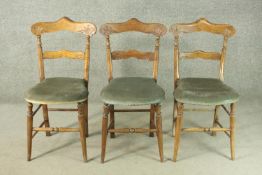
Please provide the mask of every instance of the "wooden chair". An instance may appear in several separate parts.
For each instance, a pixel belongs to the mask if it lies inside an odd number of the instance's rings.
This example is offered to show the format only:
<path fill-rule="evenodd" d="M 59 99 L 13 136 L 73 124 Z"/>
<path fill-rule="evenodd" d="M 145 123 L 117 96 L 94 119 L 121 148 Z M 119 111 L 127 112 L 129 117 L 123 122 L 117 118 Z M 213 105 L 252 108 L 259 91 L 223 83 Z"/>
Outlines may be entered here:
<path fill-rule="evenodd" d="M 223 83 L 224 77 L 223 75 L 224 71 L 224 63 L 228 39 L 235 34 L 235 30 L 233 26 L 226 24 L 215 24 L 208 22 L 206 19 L 202 18 L 197 21 L 190 23 L 175 24 L 170 27 L 170 31 L 174 34 L 174 95 L 174 109 L 173 132 L 175 136 L 174 143 L 174 153 L 173 160 L 176 161 L 180 140 L 180 131 L 195 132 L 212 132 L 212 136 L 219 132 L 225 132 L 230 137 L 231 153 L 231 158 L 233 161 L 235 157 L 234 148 L 234 139 L 235 107 L 238 100 L 239 96 L 232 88 Z M 200 50 L 191 52 L 180 52 L 179 45 L 179 37 L 180 33 L 190 33 L 193 32 L 208 32 L 212 34 L 218 34 L 223 36 L 223 46 L 221 52 L 205 52 Z M 220 79 L 204 78 L 180 78 L 179 73 L 179 58 L 181 57 L 192 59 L 201 58 L 205 60 L 209 60 L 220 61 Z M 184 109 L 184 104 L 204 105 L 215 106 L 214 114 L 213 127 L 209 128 L 181 128 L 183 115 L 183 111 L 187 110 L 192 111 L 202 111 L 207 109 Z M 223 127 L 219 121 L 218 114 L 218 110 L 221 106 L 230 117 L 230 127 L 228 128 Z M 225 106 L 226 104 L 230 104 L 230 112 Z"/>
<path fill-rule="evenodd" d="M 96 27 L 94 24 L 82 22 L 75 22 L 65 16 L 57 21 L 53 22 L 40 22 L 33 25 L 31 29 L 33 34 L 37 36 L 38 64 L 39 68 L 40 82 L 26 92 L 25 99 L 28 103 L 27 126 L 27 160 L 31 161 L 32 139 L 39 132 L 46 132 L 46 136 L 50 136 L 52 131 L 59 132 L 80 132 L 80 138 L 82 146 L 83 160 L 87 161 L 86 144 L 86 136 L 88 136 L 88 79 L 90 52 L 90 37 L 96 33 Z M 60 50 L 58 51 L 43 51 L 42 47 L 41 38 L 42 34 L 54 32 L 59 32 L 64 31 L 76 32 L 84 34 L 86 38 L 85 52 L 79 51 Z M 84 79 L 64 77 L 45 78 L 44 63 L 44 59 L 57 59 L 60 58 L 66 58 L 84 61 Z M 51 127 L 49 123 L 48 111 L 78 111 L 79 128 L 73 128 Z M 33 117 L 42 106 L 44 120 L 39 127 L 33 127 Z M 49 108 L 48 105 L 57 104 L 67 104 L 70 103 L 77 103 L 77 109 Z M 38 106 L 33 112 L 33 104 L 38 104 Z"/>
<path fill-rule="evenodd" d="M 134 18 L 122 23 L 109 23 L 105 24 L 100 28 L 100 32 L 106 37 L 106 53 L 108 73 L 108 79 L 109 83 L 101 92 L 101 97 L 104 103 L 104 108 L 102 124 L 102 143 L 101 162 L 103 163 L 105 158 L 105 154 L 107 134 L 110 133 L 111 138 L 115 138 L 115 133 L 140 133 L 149 132 L 152 138 L 154 132 L 156 132 L 159 148 L 160 160 L 163 161 L 163 149 L 161 115 L 160 103 L 164 100 L 164 92 L 162 88 L 156 84 L 158 71 L 160 37 L 166 33 L 166 28 L 164 25 L 156 23 L 144 23 Z M 155 52 L 142 52 L 137 50 L 119 51 L 115 51 L 111 52 L 110 43 L 110 35 L 124 32 L 140 32 L 154 35 L 156 37 L 155 44 Z M 116 60 L 132 58 L 131 57 L 142 60 L 153 61 L 153 78 L 137 77 L 122 77 L 113 79 L 112 72 L 112 60 Z M 150 124 L 149 128 L 115 128 L 115 112 L 150 112 Z M 150 105 L 150 109 L 115 109 L 114 105 Z M 110 123 L 108 127 L 108 114 L 110 114 Z M 155 112 L 156 114 L 156 126 L 155 123 Z"/>

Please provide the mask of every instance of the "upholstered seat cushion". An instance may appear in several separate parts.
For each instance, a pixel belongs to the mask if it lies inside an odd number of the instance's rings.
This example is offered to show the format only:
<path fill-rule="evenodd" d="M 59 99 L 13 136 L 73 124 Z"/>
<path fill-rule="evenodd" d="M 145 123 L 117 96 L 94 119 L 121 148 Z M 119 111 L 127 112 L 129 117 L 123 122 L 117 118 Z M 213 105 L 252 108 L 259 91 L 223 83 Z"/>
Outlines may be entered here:
<path fill-rule="evenodd" d="M 237 101 L 239 97 L 238 93 L 236 93 L 233 89 L 222 82 L 222 81 L 218 79 L 204 78 L 186 78 L 178 80 L 177 87 L 174 92 L 174 96 L 176 100 L 177 101 L 183 103 L 190 104 L 211 105 L 216 105 L 233 103 Z"/>
<path fill-rule="evenodd" d="M 154 104 L 161 103 L 163 99 L 164 101 L 165 95 L 164 91 L 152 78 L 136 77 L 122 77 L 120 78 L 116 78 L 111 80 L 107 86 L 101 91 L 101 97 L 103 102 L 109 104 L 134 105 L 139 105 Z"/>
<path fill-rule="evenodd" d="M 85 80 L 76 78 L 54 77 L 56 78 L 48 78 L 42 81 L 27 91 L 25 96 L 25 100 L 29 102 L 43 104 L 50 104 L 69 103 L 85 101 L 88 97 L 88 89 L 87 89 Z"/>

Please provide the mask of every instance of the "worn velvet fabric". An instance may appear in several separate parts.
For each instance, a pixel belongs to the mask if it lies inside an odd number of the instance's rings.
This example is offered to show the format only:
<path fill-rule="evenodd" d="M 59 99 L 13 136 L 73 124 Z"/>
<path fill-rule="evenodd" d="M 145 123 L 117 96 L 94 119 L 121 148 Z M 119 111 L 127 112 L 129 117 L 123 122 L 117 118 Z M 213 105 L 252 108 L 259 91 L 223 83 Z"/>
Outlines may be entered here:
<path fill-rule="evenodd" d="M 238 93 L 233 89 L 225 84 L 220 80 L 219 79 L 203 78 L 184 78 L 179 80 L 178 79 L 176 90 L 175 88 L 174 95 L 176 101 L 183 103 L 189 104 L 210 105 L 217 105 L 233 103 L 237 101 L 239 97 Z"/>
<path fill-rule="evenodd" d="M 27 91 L 25 95 L 25 100 L 29 102 L 43 104 L 50 104 L 67 103 L 80 102 L 85 101 L 88 97 L 88 90 L 86 85 L 86 81 L 82 79 L 74 78 L 57 77 L 53 78 L 48 78 L 42 81 Z"/>
<path fill-rule="evenodd" d="M 116 78 L 110 81 L 108 85 L 101 90 L 101 97 L 103 102 L 107 104 L 112 104 L 117 105 L 115 104 L 128 105 L 137 105 L 156 104 L 161 103 L 165 98 L 165 93 L 163 89 L 158 85 L 157 84 L 154 79 L 150 78 L 138 77 L 122 77 L 120 78 Z"/>

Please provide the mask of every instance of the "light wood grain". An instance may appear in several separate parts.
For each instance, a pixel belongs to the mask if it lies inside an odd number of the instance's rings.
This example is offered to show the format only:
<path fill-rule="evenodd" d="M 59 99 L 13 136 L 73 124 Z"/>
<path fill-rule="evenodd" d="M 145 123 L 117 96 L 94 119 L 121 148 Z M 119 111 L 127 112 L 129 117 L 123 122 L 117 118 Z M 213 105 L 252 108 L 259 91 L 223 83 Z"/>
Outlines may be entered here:
<path fill-rule="evenodd" d="M 33 127 L 33 105 L 32 103 L 28 103 L 27 106 L 27 161 L 30 161 L 31 160 L 32 144 L 33 132 L 32 134 L 33 129 L 32 131 Z"/>
<path fill-rule="evenodd" d="M 102 126 L 102 133 L 101 148 L 101 163 L 104 163 L 106 150 L 107 135 L 108 133 L 107 126 L 108 128 L 108 118 L 109 110 L 109 106 L 105 104 L 104 107 L 103 111 Z"/>
<path fill-rule="evenodd" d="M 43 116 L 46 129 L 47 128 L 51 127 L 50 126 L 48 112 L 48 106 L 46 105 L 42 105 L 43 112 Z M 51 134 L 48 130 L 46 133 L 46 136 L 51 136 Z"/>
<path fill-rule="evenodd" d="M 235 115 L 236 105 L 237 104 L 233 103 L 231 104 L 230 105 L 230 140 L 231 156 L 231 160 L 235 160 Z"/>
<path fill-rule="evenodd" d="M 204 18 L 200 18 L 200 19 L 192 23 L 181 23 L 175 24 L 170 27 L 170 31 L 174 33 L 176 32 L 180 32 L 187 33 L 205 31 L 203 32 L 208 32 L 216 34 L 220 34 L 225 35 L 229 37 L 233 36 L 235 33 L 236 32 L 233 26 L 228 24 L 217 24 L 209 22 L 208 20 Z"/>
<path fill-rule="evenodd" d="M 155 50 L 154 55 L 153 70 L 153 77 L 156 82 L 157 80 L 158 73 L 159 57 L 159 51 L 160 41 L 160 37 L 158 36 L 155 41 Z"/>
<path fill-rule="evenodd" d="M 78 128 L 71 128 L 57 127 L 51 127 L 47 128 L 39 127 L 35 127 L 34 126 L 33 131 L 44 131 L 42 132 L 46 131 L 50 132 L 54 131 L 55 132 L 78 132 L 81 130 Z"/>
<path fill-rule="evenodd" d="M 86 125 L 84 113 L 84 107 L 85 107 L 84 103 L 78 103 L 78 116 L 79 126 L 80 138 L 82 149 L 83 160 L 86 161 L 87 161 L 87 157 L 86 142 Z"/>
<path fill-rule="evenodd" d="M 221 132 L 226 131 L 230 131 L 230 129 L 228 128 L 207 128 L 201 127 L 203 128 L 198 127 L 200 128 L 184 128 L 180 129 L 183 131 L 190 132 L 212 132 L 213 131 L 218 132 L 221 131 L 219 132 L 223 131 Z"/>
<path fill-rule="evenodd" d="M 41 36 L 39 36 L 41 35 L 37 36 L 37 44 L 38 60 L 38 65 L 39 75 L 40 81 L 44 80 L 45 78 L 44 62 L 43 61 L 43 51 L 42 47 Z"/>
<path fill-rule="evenodd" d="M 58 51 L 47 51 L 43 52 L 43 58 L 46 59 L 51 59 L 64 58 L 79 59 L 84 59 L 84 53 L 80 51 L 74 51 L 64 50 L 60 50 Z"/>
<path fill-rule="evenodd" d="M 153 61 L 154 59 L 154 53 L 152 52 L 143 52 L 136 50 L 129 50 L 127 51 L 113 51 L 111 54 L 112 61 L 113 60 L 126 59 L 131 58 L 135 58 L 143 60 Z"/>
<path fill-rule="evenodd" d="M 221 54 L 217 52 L 207 52 L 200 50 L 196 50 L 198 51 L 188 52 L 184 52 L 180 53 L 180 57 L 182 57 L 190 59 L 200 58 L 210 60 L 220 60 L 221 56 Z"/>
<path fill-rule="evenodd" d="M 156 129 L 144 128 L 117 128 L 115 129 L 109 129 L 108 132 L 113 133 L 117 132 L 118 133 L 139 133 L 152 132 L 156 132 Z"/>
<path fill-rule="evenodd" d="M 164 158 L 163 151 L 163 141 L 162 126 L 162 120 L 161 111 L 161 107 L 158 103 L 158 105 L 156 105 L 156 133 L 158 142 L 158 146 L 159 150 L 160 161 L 163 162 Z"/>
<path fill-rule="evenodd" d="M 84 55 L 84 79 L 85 79 L 87 83 L 86 86 L 88 87 L 89 76 L 89 72 L 90 58 L 90 36 L 86 36 L 86 47 Z"/>
<path fill-rule="evenodd" d="M 177 113 L 175 127 L 175 133 L 174 144 L 173 161 L 176 161 L 177 160 L 177 156 L 180 144 L 181 129 L 182 125 L 183 111 L 184 106 L 183 105 L 182 103 L 178 103 L 176 104 L 177 106 Z"/>
<path fill-rule="evenodd" d="M 150 129 L 155 129 L 156 128 L 155 123 L 155 105 L 150 105 L 150 120 L 149 125 Z M 152 132 L 150 132 L 149 135 L 150 137 L 154 137 L 154 133 Z"/>
<path fill-rule="evenodd" d="M 155 35 L 156 36 L 163 36 L 166 32 L 167 31 L 164 25 L 157 23 L 144 23 L 135 18 L 131 18 L 131 19 L 125 22 L 119 23 L 107 23 L 101 26 L 100 31 L 101 34 L 105 35 L 109 35 L 115 33 L 129 32 L 133 31 L 146 33 Z"/>
<path fill-rule="evenodd" d="M 39 22 L 33 25 L 31 28 L 32 33 L 36 35 L 40 35 L 46 33 L 56 32 L 61 31 L 66 31 L 83 33 L 83 34 L 91 36 L 95 34 L 96 32 L 96 27 L 94 24 L 87 22 L 76 22 L 72 20 L 67 17 L 64 17 L 54 22 Z"/>
<path fill-rule="evenodd" d="M 110 38 L 107 34 L 106 39 L 106 59 L 107 63 L 108 77 L 108 81 L 112 80 L 113 78 L 113 67 L 111 55 L 112 55 L 111 51 L 110 42 Z"/>
<path fill-rule="evenodd" d="M 225 35 L 224 37 L 222 50 L 221 53 L 221 58 L 220 62 L 219 75 L 220 80 L 224 81 L 224 66 L 226 54 L 227 48 L 228 38 L 229 37 Z"/>

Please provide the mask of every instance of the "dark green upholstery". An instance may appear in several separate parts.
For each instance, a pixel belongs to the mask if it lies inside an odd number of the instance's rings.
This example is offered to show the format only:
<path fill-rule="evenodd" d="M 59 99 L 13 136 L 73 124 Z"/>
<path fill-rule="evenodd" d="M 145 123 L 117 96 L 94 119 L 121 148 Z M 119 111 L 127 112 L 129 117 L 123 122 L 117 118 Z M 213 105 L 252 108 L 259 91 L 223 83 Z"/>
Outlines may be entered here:
<path fill-rule="evenodd" d="M 203 78 L 186 78 L 178 80 L 177 87 L 174 92 L 174 96 L 176 100 L 176 101 L 187 104 L 211 105 L 217 105 L 233 103 L 237 101 L 239 97 L 238 93 L 237 93 L 230 87 L 225 84 L 220 80 L 219 79 Z"/>
<path fill-rule="evenodd" d="M 112 104 L 117 105 L 115 104 L 128 105 L 138 105 L 155 104 L 160 103 L 164 100 L 165 96 L 164 90 L 159 86 L 157 84 L 152 78 L 134 77 L 123 77 L 119 78 L 116 78 L 111 80 L 107 86 L 101 91 L 101 97 L 104 103 L 108 104 Z"/>
<path fill-rule="evenodd" d="M 25 96 L 25 100 L 32 103 L 47 104 L 54 104 L 67 103 L 80 102 L 85 101 L 88 97 L 88 89 L 86 88 L 86 84 L 85 80 L 76 78 L 75 78 L 54 77 L 56 78 L 48 78 L 39 83 L 35 86 L 30 89 L 27 92 Z"/>

